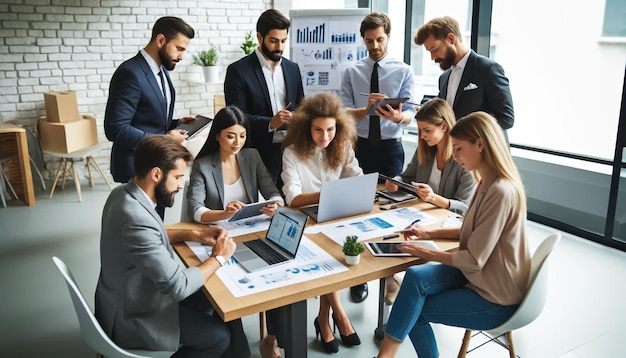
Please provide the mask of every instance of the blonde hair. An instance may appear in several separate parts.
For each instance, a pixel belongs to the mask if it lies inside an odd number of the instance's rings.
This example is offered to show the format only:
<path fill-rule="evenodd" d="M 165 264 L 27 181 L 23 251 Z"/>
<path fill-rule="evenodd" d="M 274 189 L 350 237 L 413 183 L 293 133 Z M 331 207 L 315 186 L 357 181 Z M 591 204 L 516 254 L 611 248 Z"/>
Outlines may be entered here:
<path fill-rule="evenodd" d="M 445 145 L 442 152 L 443 158 L 446 162 L 452 155 L 452 147 L 450 139 L 450 130 L 456 122 L 455 115 L 449 104 L 444 100 L 440 98 L 433 98 L 424 104 L 414 118 L 419 122 L 425 122 L 437 126 L 441 126 L 445 121 L 449 130 L 444 132 L 444 137 Z M 418 146 L 417 151 L 419 164 L 423 164 L 436 157 L 438 146 L 434 146 L 430 147 L 422 137 L 418 135 Z"/>
<path fill-rule="evenodd" d="M 287 135 L 283 142 L 283 148 L 293 144 L 295 152 L 298 158 L 303 161 L 307 160 L 314 154 L 316 146 L 311 134 L 311 125 L 314 118 L 332 118 L 336 119 L 336 127 L 335 136 L 331 142 L 325 150 L 325 166 L 331 169 L 335 169 L 342 165 L 345 159 L 344 154 L 348 149 L 352 149 L 356 141 L 356 129 L 353 119 L 348 115 L 343 106 L 341 99 L 336 95 L 326 92 L 321 92 L 310 97 L 306 97 L 294 113 L 288 127 Z"/>
<path fill-rule="evenodd" d="M 459 119 L 451 131 L 450 135 L 457 139 L 474 143 L 481 138 L 483 145 L 482 160 L 489 170 L 497 176 L 512 183 L 518 193 L 519 201 L 518 209 L 526 211 L 526 198 L 522 180 L 510 154 L 509 149 L 506 143 L 502 130 L 492 116 L 484 112 L 479 111 L 471 113 Z M 477 180 L 480 180 L 478 173 L 475 170 L 473 174 Z"/>

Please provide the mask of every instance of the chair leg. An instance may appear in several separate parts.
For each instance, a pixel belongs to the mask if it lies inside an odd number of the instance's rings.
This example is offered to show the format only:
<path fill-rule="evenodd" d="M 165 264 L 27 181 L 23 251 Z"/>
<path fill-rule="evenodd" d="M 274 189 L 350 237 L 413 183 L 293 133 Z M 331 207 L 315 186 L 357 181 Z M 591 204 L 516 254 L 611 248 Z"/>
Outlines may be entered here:
<path fill-rule="evenodd" d="M 264 310 L 263 312 L 259 312 L 259 324 L 260 340 L 262 341 L 264 338 L 266 334 L 266 318 Z"/>
<path fill-rule="evenodd" d="M 71 164 L 72 175 L 74 180 L 74 181 L 76 192 L 77 190 L 78 198 L 79 202 L 82 202 L 82 198 L 79 178 L 76 167 L 75 163 L 72 159 Z"/>
<path fill-rule="evenodd" d="M 4 189 L 2 188 L 0 188 L 0 196 L 3 206 L 4 207 L 6 208 L 7 207 L 4 195 Z M 4 185 L 4 181 L 5 181 L 3 172 L 0 167 L 0 185 Z"/>
<path fill-rule="evenodd" d="M 510 358 L 516 358 L 513 336 L 511 331 L 507 331 L 509 332 L 506 332 L 506 338 L 508 342 L 509 347 L 509 352 Z"/>
<path fill-rule="evenodd" d="M 95 166 L 95 167 L 103 178 L 110 189 L 111 191 L 112 189 L 112 187 L 108 179 L 104 173 L 101 168 L 98 164 L 93 157 L 89 156 L 87 160 L 93 165 Z"/>
<path fill-rule="evenodd" d="M 472 331 L 473 330 L 466 329 L 463 340 L 462 345 L 458 354 L 458 358 L 465 358 L 469 345 L 471 337 Z"/>
<path fill-rule="evenodd" d="M 54 181 L 53 181 L 49 198 L 51 199 L 55 190 L 56 185 L 59 179 L 61 173 L 62 167 L 64 163 L 64 158 L 59 159 L 59 163 L 55 177 Z"/>

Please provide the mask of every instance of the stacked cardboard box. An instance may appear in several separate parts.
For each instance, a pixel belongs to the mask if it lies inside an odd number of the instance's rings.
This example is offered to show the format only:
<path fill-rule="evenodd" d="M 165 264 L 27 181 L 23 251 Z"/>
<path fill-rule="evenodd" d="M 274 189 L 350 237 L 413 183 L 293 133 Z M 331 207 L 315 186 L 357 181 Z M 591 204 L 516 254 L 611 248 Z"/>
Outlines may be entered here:
<path fill-rule="evenodd" d="M 52 92 L 44 93 L 44 98 L 46 109 L 46 116 L 39 119 L 39 127 L 40 143 L 43 150 L 60 153 L 68 153 L 94 145 L 98 143 L 96 122 L 95 117 L 88 115 L 79 115 L 77 102 L 75 92 L 67 91 L 62 92 Z"/>

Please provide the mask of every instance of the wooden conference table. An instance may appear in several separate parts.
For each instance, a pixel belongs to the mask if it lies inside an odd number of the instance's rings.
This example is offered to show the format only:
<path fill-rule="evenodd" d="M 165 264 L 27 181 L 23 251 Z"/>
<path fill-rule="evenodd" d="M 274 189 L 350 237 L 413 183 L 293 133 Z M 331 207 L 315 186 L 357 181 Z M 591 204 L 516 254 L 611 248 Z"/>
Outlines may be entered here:
<path fill-rule="evenodd" d="M 307 327 L 313 322 L 307 318 L 306 300 L 373 280 L 384 278 L 405 270 L 410 266 L 427 262 L 422 259 L 414 257 L 382 258 L 373 256 L 366 250 L 361 256 L 360 264 L 349 266 L 349 270 L 320 278 L 241 297 L 234 297 L 228 289 L 216 275 L 209 279 L 204 287 L 204 292 L 222 319 L 228 321 L 283 306 L 287 306 L 288 332 L 293 332 L 284 346 L 286 357 L 307 357 Z M 419 200 L 401 204 L 397 204 L 398 208 L 412 206 L 439 219 L 437 223 L 425 226 L 440 227 L 443 220 L 454 213 Z M 345 263 L 341 247 L 322 233 L 312 234 L 305 234 L 308 238 L 340 262 Z M 199 259 L 185 243 L 176 243 L 173 248 L 187 267 L 200 265 Z M 454 251 L 458 249 L 458 240 L 436 240 L 437 245 L 443 250 Z M 207 226 L 197 223 L 183 222 L 176 224 L 168 225 L 167 228 L 178 229 L 201 229 Z M 246 241 L 264 236 L 265 231 L 236 237 L 235 242 Z M 382 300 L 379 301 L 379 325 L 381 324 Z M 380 212 L 378 205 L 374 205 L 373 211 L 363 216 Z M 310 219 L 308 225 L 316 224 L 314 220 Z M 380 241 L 380 237 L 368 241 Z M 390 241 L 402 241 L 401 237 Z M 385 286 L 381 283 L 381 293 Z M 347 220 L 343 218 L 335 221 Z"/>

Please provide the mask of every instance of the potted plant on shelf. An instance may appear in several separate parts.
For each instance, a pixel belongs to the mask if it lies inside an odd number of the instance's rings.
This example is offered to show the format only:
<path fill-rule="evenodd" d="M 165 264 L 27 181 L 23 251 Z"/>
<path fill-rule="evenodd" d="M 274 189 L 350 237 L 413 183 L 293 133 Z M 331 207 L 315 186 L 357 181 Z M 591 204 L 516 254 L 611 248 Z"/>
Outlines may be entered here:
<path fill-rule="evenodd" d="M 364 246 L 356 240 L 359 238 L 356 236 L 347 236 L 343 246 L 343 252 L 345 255 L 345 260 L 346 264 L 351 265 L 355 265 L 359 263 L 360 259 L 360 255 L 364 250 Z"/>
<path fill-rule="evenodd" d="M 249 55 L 250 54 L 255 50 L 258 45 L 257 44 L 253 39 L 252 33 L 248 32 L 245 37 L 245 38 L 240 47 L 243 51 L 245 55 Z"/>
<path fill-rule="evenodd" d="M 212 46 L 209 49 L 200 51 L 198 54 L 193 54 L 193 64 L 197 65 L 202 66 L 204 77 L 206 82 L 218 82 L 218 75 L 219 75 L 217 63 L 218 59 L 218 53 L 216 47 Z"/>

